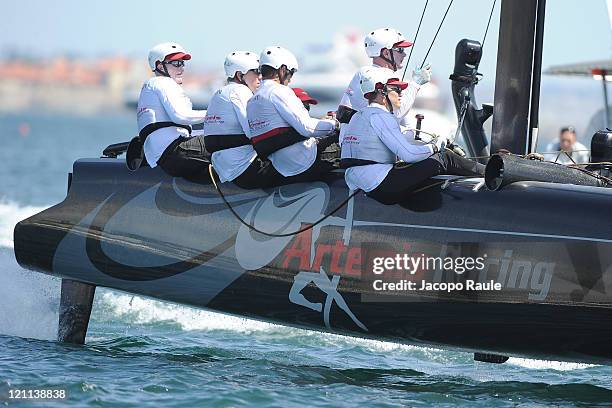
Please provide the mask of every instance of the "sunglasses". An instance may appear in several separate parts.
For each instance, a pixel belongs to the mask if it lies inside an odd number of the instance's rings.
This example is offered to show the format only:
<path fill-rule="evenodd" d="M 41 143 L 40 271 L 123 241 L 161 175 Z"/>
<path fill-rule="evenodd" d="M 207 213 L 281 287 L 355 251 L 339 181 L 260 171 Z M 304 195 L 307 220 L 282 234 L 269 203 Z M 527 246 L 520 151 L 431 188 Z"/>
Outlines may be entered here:
<path fill-rule="evenodd" d="M 169 64 L 177 68 L 184 67 L 185 65 L 185 61 L 183 60 L 175 60 L 173 61 L 165 61 L 164 64 Z"/>
<path fill-rule="evenodd" d="M 250 69 L 249 72 L 252 72 L 256 74 L 256 75 L 260 75 L 261 73 L 259 69 Z"/>
<path fill-rule="evenodd" d="M 402 91 L 403 90 L 399 87 L 393 86 L 388 86 L 387 89 L 388 91 L 392 91 L 398 93 L 396 94 L 401 95 Z"/>
<path fill-rule="evenodd" d="M 399 48 L 392 48 L 392 51 L 394 51 L 401 54 L 405 54 L 405 48 L 401 47 L 397 47 Z"/>

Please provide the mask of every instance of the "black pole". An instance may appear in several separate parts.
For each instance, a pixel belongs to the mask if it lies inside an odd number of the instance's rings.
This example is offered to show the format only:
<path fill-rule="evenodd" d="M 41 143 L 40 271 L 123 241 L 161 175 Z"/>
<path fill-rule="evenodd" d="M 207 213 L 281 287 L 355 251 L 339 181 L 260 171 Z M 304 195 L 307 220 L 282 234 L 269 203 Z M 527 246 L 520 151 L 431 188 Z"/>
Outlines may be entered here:
<path fill-rule="evenodd" d="M 603 70 L 602 73 L 603 94 L 604 98 L 604 127 L 607 129 L 610 125 L 609 120 L 610 122 L 610 116 L 608 100 L 607 87 L 607 71 Z"/>
<path fill-rule="evenodd" d="M 539 121 L 539 109 L 542 59 L 544 28 L 546 0 L 538 0 L 536 18 L 535 49 L 533 59 L 533 73 L 531 91 L 530 118 L 529 121 L 529 137 L 528 152 L 534 152 L 537 148 Z"/>
<path fill-rule="evenodd" d="M 529 119 L 531 100 L 531 92 L 535 45 L 535 29 L 538 0 L 503 0 L 501 4 L 499 36 L 496 75 L 493 121 L 493 128 L 491 140 L 491 154 L 503 149 L 518 154 L 524 154 L 528 151 Z"/>

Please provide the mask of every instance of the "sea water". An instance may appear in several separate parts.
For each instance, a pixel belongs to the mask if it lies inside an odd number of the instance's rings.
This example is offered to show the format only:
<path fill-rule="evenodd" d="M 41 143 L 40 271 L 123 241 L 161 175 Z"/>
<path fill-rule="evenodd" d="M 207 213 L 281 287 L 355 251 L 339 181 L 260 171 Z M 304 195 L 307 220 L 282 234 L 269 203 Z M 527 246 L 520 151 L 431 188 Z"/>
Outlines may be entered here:
<path fill-rule="evenodd" d="M 98 157 L 105 146 L 130 139 L 137 131 L 131 114 L 81 117 L 3 114 L 0 118 L 0 404 L 30 406 L 119 406 L 132 407 L 262 406 L 277 407 L 330 406 L 348 407 L 365 406 L 540 406 L 606 405 L 612 402 L 612 369 L 605 366 L 511 358 L 503 366 L 474 362 L 471 354 L 346 337 L 286 327 L 228 316 L 103 289 L 97 289 L 86 346 L 61 345 L 54 341 L 57 325 L 60 283 L 58 279 L 25 270 L 14 261 L 12 232 L 16 222 L 60 201 L 65 197 L 67 176 L 74 160 L 80 157 Z M 68 397 L 60 402 L 33 402 L 8 400 L 10 389 L 64 389 Z"/>

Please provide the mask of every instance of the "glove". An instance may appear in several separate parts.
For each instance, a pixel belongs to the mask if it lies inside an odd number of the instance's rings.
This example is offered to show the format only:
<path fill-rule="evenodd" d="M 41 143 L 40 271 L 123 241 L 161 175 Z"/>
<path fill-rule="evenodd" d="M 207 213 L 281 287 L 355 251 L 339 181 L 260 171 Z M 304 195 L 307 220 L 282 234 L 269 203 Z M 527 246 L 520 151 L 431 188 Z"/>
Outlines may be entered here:
<path fill-rule="evenodd" d="M 466 155 L 465 151 L 459 146 L 457 145 L 452 144 L 449 146 L 454 153 L 462 157 L 465 157 Z"/>
<path fill-rule="evenodd" d="M 437 138 L 432 141 L 432 143 L 436 146 L 437 152 L 443 151 L 446 147 L 448 143 L 447 137 L 445 136 L 438 136 Z"/>
<path fill-rule="evenodd" d="M 334 128 L 327 134 L 331 135 L 335 135 L 336 139 L 337 138 L 340 132 L 340 122 L 334 117 L 332 117 L 328 119 L 321 119 L 324 120 L 327 122 L 330 122 L 334 124 Z"/>
<path fill-rule="evenodd" d="M 423 68 L 416 68 L 414 69 L 412 77 L 413 81 L 419 85 L 423 85 L 427 83 L 431 80 L 431 65 L 428 63 L 423 66 Z"/>

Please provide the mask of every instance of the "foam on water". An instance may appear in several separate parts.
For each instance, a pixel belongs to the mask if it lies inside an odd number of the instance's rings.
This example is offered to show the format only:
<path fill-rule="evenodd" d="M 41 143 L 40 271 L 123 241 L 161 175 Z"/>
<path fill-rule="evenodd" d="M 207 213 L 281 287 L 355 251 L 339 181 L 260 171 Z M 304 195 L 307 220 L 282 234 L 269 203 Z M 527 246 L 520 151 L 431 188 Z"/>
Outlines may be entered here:
<path fill-rule="evenodd" d="M 20 206 L 16 203 L 4 200 L 0 200 L 0 247 L 6 247 L 13 248 L 13 230 L 17 222 L 29 217 L 43 210 L 48 207 Z"/>
<path fill-rule="evenodd" d="M 0 249 L 0 334 L 30 338 L 49 340 L 55 339 L 57 335 L 58 315 L 60 287 L 60 279 L 25 270 L 18 265 L 11 250 Z"/>
<path fill-rule="evenodd" d="M 372 353 L 393 354 L 397 357 L 410 356 L 435 362 L 447 364 L 454 360 L 471 360 L 471 354 L 455 352 L 428 347 L 417 346 L 341 335 L 295 328 L 212 312 L 108 290 L 103 290 L 96 299 L 96 305 L 105 309 L 105 315 L 103 319 L 116 320 L 131 324 L 150 324 L 158 322 L 169 322 L 177 324 L 184 331 L 201 330 L 205 331 L 224 330 L 247 335 L 257 333 L 279 334 L 286 338 L 299 337 L 313 344 L 341 347 L 359 347 Z M 587 364 L 514 358 L 510 358 L 507 365 L 520 367 L 532 370 L 565 371 L 581 370 L 595 366 Z M 482 381 L 492 381 L 492 374 L 488 373 L 487 377 L 477 378 Z M 489 365 L 480 364 L 480 370 Z"/>
<path fill-rule="evenodd" d="M 314 346 L 332 346 L 338 348 L 347 348 L 358 347 L 366 351 L 376 354 L 394 354 L 398 356 L 418 356 L 425 359 L 431 359 L 441 362 L 447 362 L 454 358 L 454 354 L 438 349 L 348 336 L 290 327 L 212 312 L 122 293 L 105 290 L 97 299 L 97 305 L 105 309 L 104 319 L 117 320 L 130 324 L 151 324 L 157 322 L 169 322 L 178 324 L 182 330 L 188 331 L 197 330 L 209 331 L 220 330 L 235 332 L 241 335 L 258 334 L 278 335 L 288 341 L 293 338 L 300 338 L 302 343 L 306 342 Z"/>
<path fill-rule="evenodd" d="M 518 358 L 510 358 L 506 364 L 514 365 L 529 369 L 540 370 L 568 371 L 586 369 L 586 368 L 595 367 L 595 365 L 580 363 L 576 363 L 555 361 L 537 360 Z"/>
<path fill-rule="evenodd" d="M 43 210 L 45 207 L 20 206 L 14 202 L 1 201 L 0 206 L 0 311 L 0 334 L 40 339 L 56 339 L 60 288 L 60 280 L 55 278 L 28 271 L 20 267 L 16 262 L 13 251 L 13 230 L 16 223 L 21 220 Z"/>
<path fill-rule="evenodd" d="M 373 351 L 386 352 L 400 350 L 408 351 L 416 349 L 427 350 L 437 350 L 432 348 L 427 348 L 382 341 L 359 338 L 310 330 L 294 328 L 260 321 L 203 310 L 123 293 L 105 290 L 97 300 L 98 304 L 112 314 L 106 317 L 114 320 L 119 319 L 125 323 L 144 324 L 149 324 L 157 322 L 170 322 L 178 324 L 184 331 L 201 330 L 225 330 L 239 333 L 268 332 L 281 332 L 286 335 L 313 336 L 320 342 L 338 345 L 343 344 L 348 346 L 359 345 Z"/>
<path fill-rule="evenodd" d="M 105 290 L 97 300 L 97 304 L 106 308 L 113 315 L 108 318 L 118 318 L 127 323 L 146 324 L 157 322 L 170 322 L 178 324 L 182 330 L 225 330 L 246 333 L 278 329 L 282 327 L 277 325 L 198 309 L 122 293 Z"/>

